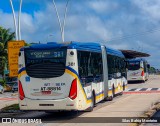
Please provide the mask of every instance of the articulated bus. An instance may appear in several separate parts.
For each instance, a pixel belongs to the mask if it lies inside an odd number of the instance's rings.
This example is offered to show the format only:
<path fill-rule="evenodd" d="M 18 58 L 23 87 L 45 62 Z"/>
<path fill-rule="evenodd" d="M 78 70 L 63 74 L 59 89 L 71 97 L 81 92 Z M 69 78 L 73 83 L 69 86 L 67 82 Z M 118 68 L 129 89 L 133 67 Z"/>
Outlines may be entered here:
<path fill-rule="evenodd" d="M 132 60 L 128 60 L 128 70 L 127 75 L 128 81 L 139 81 L 146 82 L 144 81 L 148 80 L 149 76 L 148 69 L 150 66 L 145 59 L 130 59 Z"/>
<path fill-rule="evenodd" d="M 40 44 L 32 45 L 28 47 L 24 47 L 20 49 L 19 58 L 19 70 L 18 74 L 19 82 L 19 105 L 21 110 L 40 110 L 44 111 L 65 110 L 81 110 L 92 111 L 94 106 L 99 102 L 103 100 L 112 100 L 115 95 L 123 92 L 127 88 L 126 69 L 126 65 L 125 58 L 121 51 L 115 50 L 99 44 L 97 43 L 89 43 L 71 42 L 66 43 L 54 43 Z"/>

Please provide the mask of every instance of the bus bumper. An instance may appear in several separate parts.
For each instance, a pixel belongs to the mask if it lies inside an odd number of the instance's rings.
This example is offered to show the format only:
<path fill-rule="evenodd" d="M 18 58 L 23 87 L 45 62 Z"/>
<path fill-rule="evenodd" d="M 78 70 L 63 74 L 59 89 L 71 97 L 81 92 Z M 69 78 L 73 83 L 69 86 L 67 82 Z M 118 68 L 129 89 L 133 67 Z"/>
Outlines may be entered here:
<path fill-rule="evenodd" d="M 145 79 L 145 77 L 143 76 L 134 77 L 136 76 L 128 78 L 128 81 L 144 81 Z"/>
<path fill-rule="evenodd" d="M 20 111 L 21 110 L 45 110 L 43 111 L 50 110 L 78 110 L 77 107 L 76 100 L 72 100 L 69 98 L 62 99 L 56 100 L 36 100 L 25 98 L 25 99 L 21 101 L 19 100 Z"/>

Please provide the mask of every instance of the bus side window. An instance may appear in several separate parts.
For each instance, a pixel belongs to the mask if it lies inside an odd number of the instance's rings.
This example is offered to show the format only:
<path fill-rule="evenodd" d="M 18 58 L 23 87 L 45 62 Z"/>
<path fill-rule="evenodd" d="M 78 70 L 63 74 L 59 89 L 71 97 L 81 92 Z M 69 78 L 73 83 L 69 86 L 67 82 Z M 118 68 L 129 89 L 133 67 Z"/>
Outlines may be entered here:
<path fill-rule="evenodd" d="M 88 68 L 89 64 L 88 66 L 89 61 L 89 57 L 90 53 L 88 52 L 82 51 L 78 51 L 78 55 L 77 59 L 78 57 L 78 62 L 79 76 L 84 78 L 85 77 L 89 76 L 88 75 Z"/>
<path fill-rule="evenodd" d="M 108 54 L 107 58 L 108 66 L 108 77 L 110 81 L 113 77 L 114 79 L 114 73 L 116 72 L 116 68 L 115 67 L 116 63 L 115 56 Z"/>
<path fill-rule="evenodd" d="M 78 51 L 78 64 L 79 74 L 80 78 L 83 78 L 86 82 L 87 83 L 93 82 L 94 80 L 94 78 L 101 78 L 101 79 L 98 79 L 98 81 L 102 80 L 102 79 L 101 75 L 102 77 L 103 69 L 102 58 L 102 54 L 100 53 L 92 52 L 82 51 Z"/>

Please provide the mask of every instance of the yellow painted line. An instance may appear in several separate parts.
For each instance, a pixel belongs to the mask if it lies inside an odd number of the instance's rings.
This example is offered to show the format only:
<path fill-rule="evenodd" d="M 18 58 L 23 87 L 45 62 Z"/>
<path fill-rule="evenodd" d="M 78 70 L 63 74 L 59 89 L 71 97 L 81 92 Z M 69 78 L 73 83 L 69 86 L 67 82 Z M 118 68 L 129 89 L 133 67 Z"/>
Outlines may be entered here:
<path fill-rule="evenodd" d="M 20 77 L 27 74 L 26 71 L 22 71 L 18 76 L 18 79 L 20 79 Z"/>
<path fill-rule="evenodd" d="M 97 100 L 104 97 L 104 93 L 101 94 L 100 93 L 97 97 L 96 95 L 96 100 Z"/>
<path fill-rule="evenodd" d="M 115 90 L 115 94 L 119 92 L 118 87 L 117 87 L 113 90 Z"/>

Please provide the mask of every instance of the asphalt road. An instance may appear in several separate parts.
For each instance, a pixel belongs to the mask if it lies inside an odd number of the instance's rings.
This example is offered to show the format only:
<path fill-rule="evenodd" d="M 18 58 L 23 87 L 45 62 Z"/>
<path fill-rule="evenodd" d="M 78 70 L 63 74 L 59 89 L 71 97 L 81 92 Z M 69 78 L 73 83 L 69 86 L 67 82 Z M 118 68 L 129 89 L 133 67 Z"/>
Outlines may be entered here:
<path fill-rule="evenodd" d="M 150 75 L 148 81 L 144 82 L 146 83 L 140 82 L 134 82 L 136 81 L 132 82 L 129 82 L 128 87 L 128 89 L 139 88 L 160 88 L 160 76 L 152 75 Z"/>

